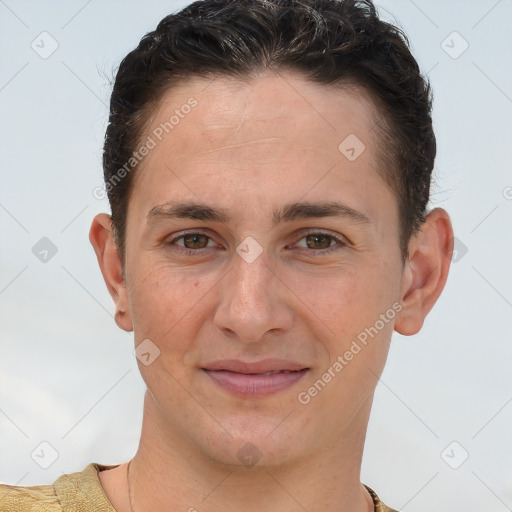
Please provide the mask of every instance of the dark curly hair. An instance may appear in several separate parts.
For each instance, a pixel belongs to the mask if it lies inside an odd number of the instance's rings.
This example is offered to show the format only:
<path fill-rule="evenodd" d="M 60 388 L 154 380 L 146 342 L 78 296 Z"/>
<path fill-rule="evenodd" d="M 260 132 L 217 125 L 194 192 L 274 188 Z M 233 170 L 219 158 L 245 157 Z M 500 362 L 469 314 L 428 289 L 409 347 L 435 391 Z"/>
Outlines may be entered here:
<path fill-rule="evenodd" d="M 395 194 L 400 218 L 400 248 L 405 262 L 409 239 L 424 222 L 429 198 L 431 176 L 436 152 L 436 142 L 431 119 L 432 93 L 428 80 L 421 75 L 417 62 L 411 53 L 408 38 L 400 28 L 380 20 L 371 0 L 199 0 L 178 12 L 162 19 L 155 30 L 146 34 L 135 49 L 122 60 L 117 73 L 111 97 L 109 123 L 106 131 L 103 156 L 104 177 L 112 213 L 111 223 L 118 250 L 124 261 L 127 207 L 134 175 L 126 165 L 130 160 L 136 168 L 133 155 L 144 134 L 144 129 L 164 93 L 181 80 L 196 76 L 201 77 L 224 75 L 246 80 L 265 70 L 298 70 L 305 78 L 320 84 L 362 88 L 368 92 L 376 107 L 378 141 L 377 153 L 382 163 L 380 171 Z"/>

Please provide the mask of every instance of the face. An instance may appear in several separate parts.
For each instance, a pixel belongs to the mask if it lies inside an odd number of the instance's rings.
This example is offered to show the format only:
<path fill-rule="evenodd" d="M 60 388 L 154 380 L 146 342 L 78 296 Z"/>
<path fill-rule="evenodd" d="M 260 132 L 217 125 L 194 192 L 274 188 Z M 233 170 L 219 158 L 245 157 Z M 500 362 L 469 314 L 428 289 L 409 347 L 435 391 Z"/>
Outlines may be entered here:
<path fill-rule="evenodd" d="M 306 82 L 301 76 L 289 72 L 280 74 L 267 73 L 247 83 L 219 76 L 212 82 L 195 78 L 167 92 L 141 140 L 150 146 L 134 180 L 128 207 L 125 269 L 128 310 L 126 324 L 133 325 L 136 346 L 146 339 L 146 364 L 138 363 L 148 388 L 151 413 L 176 442 L 223 463 L 240 464 L 245 453 L 270 465 L 303 459 L 333 448 L 343 438 L 364 432 L 376 383 L 385 363 L 403 284 L 403 270 L 399 246 L 398 211 L 394 194 L 384 180 L 377 156 L 377 134 L 373 132 L 375 108 L 363 92 L 349 92 Z"/>

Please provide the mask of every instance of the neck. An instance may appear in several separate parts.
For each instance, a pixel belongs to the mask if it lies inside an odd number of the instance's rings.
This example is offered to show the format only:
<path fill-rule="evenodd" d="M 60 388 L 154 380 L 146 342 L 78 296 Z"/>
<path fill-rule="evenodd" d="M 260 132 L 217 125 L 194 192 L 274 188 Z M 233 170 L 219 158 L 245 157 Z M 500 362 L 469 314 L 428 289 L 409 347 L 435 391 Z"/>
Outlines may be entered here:
<path fill-rule="evenodd" d="M 227 512 L 272 510 L 278 512 L 294 512 L 299 511 L 318 512 L 328 509 L 335 511 L 366 512 L 374 510 L 372 498 L 360 481 L 360 469 L 365 436 L 371 405 L 371 399 L 360 408 L 352 424 L 324 451 L 316 451 L 314 456 L 278 465 L 268 466 L 259 463 L 253 466 L 229 465 L 198 452 L 197 447 L 189 445 L 185 436 L 171 430 L 162 417 L 151 398 L 146 393 L 142 433 L 138 450 L 130 464 L 129 480 L 132 502 L 132 512 L 181 510 L 191 512 L 207 512 L 221 510 Z"/>

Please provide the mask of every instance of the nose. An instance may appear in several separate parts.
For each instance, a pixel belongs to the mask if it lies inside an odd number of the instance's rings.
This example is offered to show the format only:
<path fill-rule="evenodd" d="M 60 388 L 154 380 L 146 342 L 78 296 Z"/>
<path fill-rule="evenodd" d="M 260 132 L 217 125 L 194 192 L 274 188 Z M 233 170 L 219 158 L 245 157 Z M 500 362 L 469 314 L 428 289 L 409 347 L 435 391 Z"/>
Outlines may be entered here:
<path fill-rule="evenodd" d="M 290 291 L 279 277 L 278 272 L 270 267 L 264 251 L 257 259 L 251 262 L 247 262 L 237 254 L 233 255 L 232 265 L 227 274 L 221 282 L 219 290 L 219 304 L 215 312 L 214 322 L 217 327 L 230 337 L 242 342 L 247 343 L 262 341 L 268 332 L 283 332 L 291 328 L 293 320 L 293 313 L 289 299 Z"/>

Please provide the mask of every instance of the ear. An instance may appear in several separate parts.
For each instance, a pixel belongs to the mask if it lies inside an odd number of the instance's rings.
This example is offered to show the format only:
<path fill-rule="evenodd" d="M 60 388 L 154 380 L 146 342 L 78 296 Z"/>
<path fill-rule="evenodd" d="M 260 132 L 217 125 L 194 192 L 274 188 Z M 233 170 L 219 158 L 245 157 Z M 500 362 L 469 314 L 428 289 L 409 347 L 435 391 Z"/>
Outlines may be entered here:
<path fill-rule="evenodd" d="M 105 213 L 96 215 L 92 222 L 89 234 L 89 239 L 95 251 L 101 271 L 109 292 L 114 302 L 116 310 L 115 315 L 116 324 L 122 329 L 126 331 L 132 331 L 133 327 L 129 307 L 126 284 L 124 274 L 123 264 L 112 234 L 111 217 Z"/>
<path fill-rule="evenodd" d="M 396 317 L 395 330 L 404 335 L 413 335 L 421 330 L 424 320 L 441 294 L 446 282 L 453 252 L 453 231 L 450 219 L 447 212 L 440 208 L 435 208 L 427 216 L 418 233 L 412 237 L 409 246 L 409 255 L 405 264 L 400 297 L 403 308 Z"/>

